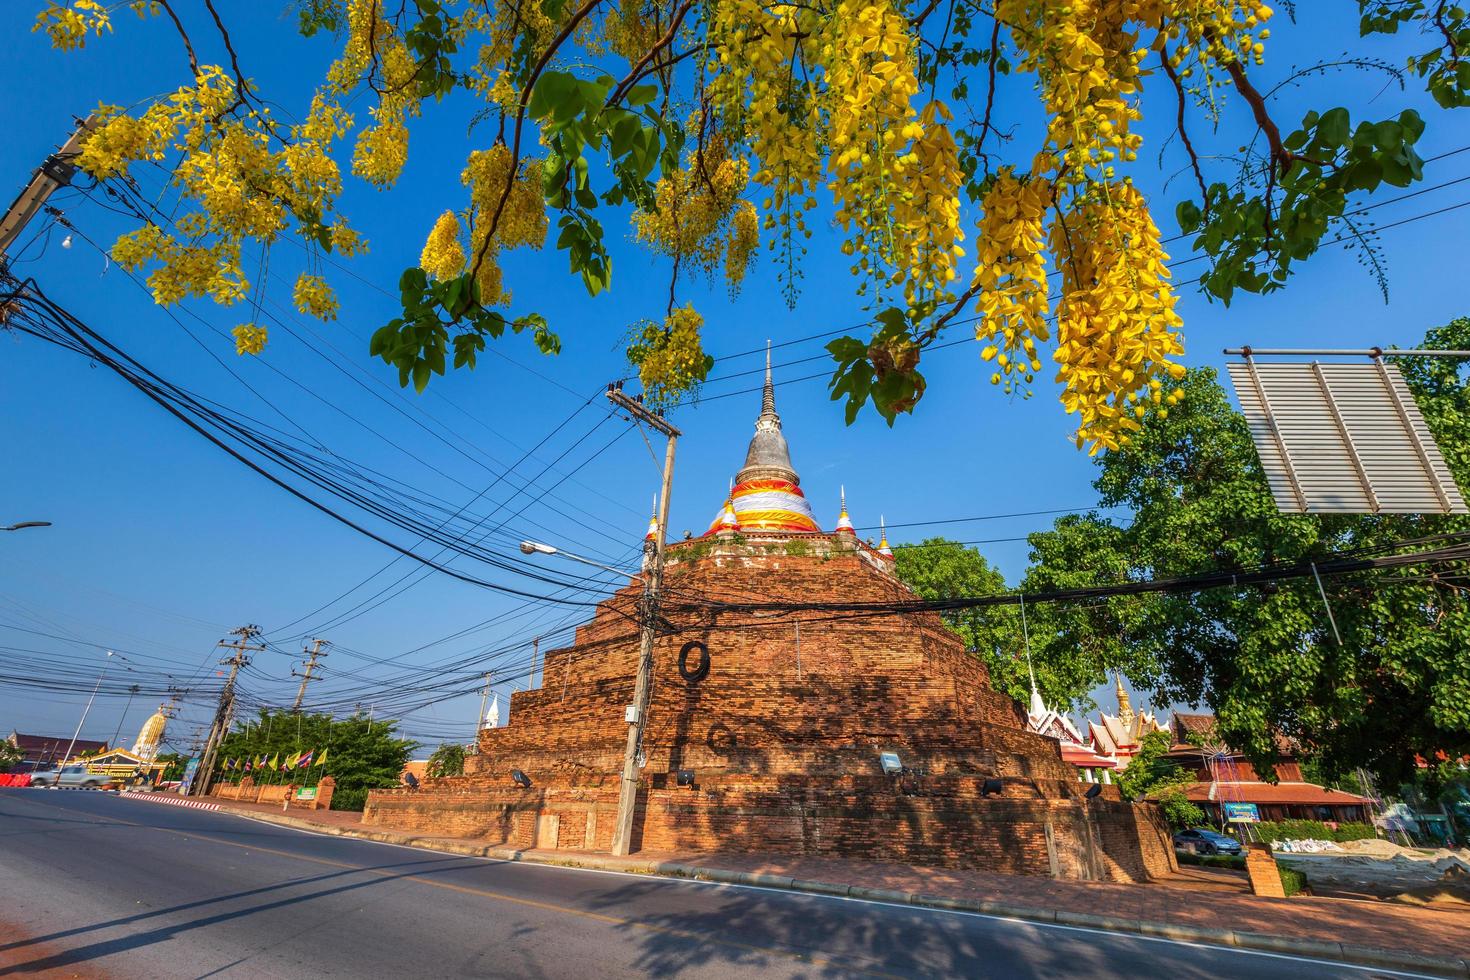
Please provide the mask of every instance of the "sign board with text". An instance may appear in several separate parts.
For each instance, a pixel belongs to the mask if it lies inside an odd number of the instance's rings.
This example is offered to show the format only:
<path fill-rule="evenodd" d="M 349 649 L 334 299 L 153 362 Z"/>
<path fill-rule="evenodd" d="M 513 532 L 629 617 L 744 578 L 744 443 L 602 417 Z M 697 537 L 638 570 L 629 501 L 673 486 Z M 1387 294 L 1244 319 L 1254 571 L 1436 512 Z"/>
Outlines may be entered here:
<path fill-rule="evenodd" d="M 1236 802 L 1227 802 L 1222 804 L 1226 821 L 1230 823 L 1256 823 L 1260 821 L 1258 806 L 1252 803 Z"/>

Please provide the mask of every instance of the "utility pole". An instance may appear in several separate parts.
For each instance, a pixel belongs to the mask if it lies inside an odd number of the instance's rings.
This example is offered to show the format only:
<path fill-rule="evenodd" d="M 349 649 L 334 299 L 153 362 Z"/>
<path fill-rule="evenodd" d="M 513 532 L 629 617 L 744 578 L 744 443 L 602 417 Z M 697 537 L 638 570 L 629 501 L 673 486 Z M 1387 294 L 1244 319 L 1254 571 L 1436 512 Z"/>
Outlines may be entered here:
<path fill-rule="evenodd" d="M 95 126 L 95 117 L 90 115 L 76 129 L 62 147 L 48 157 L 34 172 L 29 182 L 9 208 L 0 218 L 0 269 L 5 266 L 5 254 L 28 223 L 43 207 L 53 192 L 69 184 L 76 170 L 75 159 L 81 150 L 83 142 Z"/>
<path fill-rule="evenodd" d="M 236 678 L 241 667 L 249 663 L 248 653 L 263 651 L 265 647 L 250 643 L 260 634 L 260 627 L 253 625 L 246 625 L 230 632 L 236 639 L 232 642 L 221 641 L 220 645 L 233 651 L 232 655 L 219 663 L 230 666 L 230 673 L 222 690 L 216 713 L 207 739 L 204 753 L 191 788 L 191 795 L 206 795 L 209 791 L 220 743 L 228 732 L 233 719 Z"/>
<path fill-rule="evenodd" d="M 308 683 L 313 680 L 320 679 L 312 676 L 319 657 L 323 657 L 327 654 L 321 649 L 329 642 L 319 639 L 313 639 L 309 658 L 304 664 L 304 673 L 298 674 L 293 670 L 290 676 L 301 677 L 301 683 L 292 709 L 293 713 L 300 713 Z M 307 652 L 304 647 L 303 652 Z"/>
<path fill-rule="evenodd" d="M 634 689 L 634 700 L 625 713 L 628 729 L 616 822 L 612 846 L 612 855 L 626 856 L 631 850 L 637 800 L 638 764 L 651 694 L 653 667 L 653 651 L 663 570 L 676 442 L 681 433 L 659 415 L 649 411 L 640 400 L 624 395 L 620 383 L 608 386 L 606 396 L 612 404 L 628 413 L 635 421 L 646 424 L 668 437 L 662 475 L 656 531 L 652 542 L 644 547 L 652 552 L 643 575 L 643 591 L 639 603 L 640 649 Z"/>

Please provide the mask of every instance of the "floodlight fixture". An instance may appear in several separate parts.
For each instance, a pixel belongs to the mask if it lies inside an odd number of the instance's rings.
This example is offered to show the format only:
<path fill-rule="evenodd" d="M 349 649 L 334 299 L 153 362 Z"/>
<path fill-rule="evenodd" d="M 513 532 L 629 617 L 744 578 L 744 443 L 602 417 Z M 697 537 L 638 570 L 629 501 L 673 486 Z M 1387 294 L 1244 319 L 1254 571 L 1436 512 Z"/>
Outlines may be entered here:
<path fill-rule="evenodd" d="M 533 785 L 530 779 L 521 769 L 512 769 L 510 773 L 512 779 L 516 786 L 523 788 L 529 788 Z"/>
<path fill-rule="evenodd" d="M 695 788 L 695 771 L 691 769 L 680 769 L 676 771 L 676 785 L 679 787 L 684 787 Z"/>
<path fill-rule="evenodd" d="M 980 789 L 982 797 L 987 797 L 991 795 L 997 795 L 1003 793 L 1003 784 L 1001 780 L 997 778 L 988 778 L 983 781 Z"/>
<path fill-rule="evenodd" d="M 1092 783 L 1084 794 L 1085 799 L 1092 800 L 1099 796 L 1102 791 L 1102 783 Z"/>
<path fill-rule="evenodd" d="M 882 770 L 885 775 L 897 775 L 903 772 L 903 766 L 899 756 L 896 752 L 882 752 L 879 756 L 879 760 Z"/>

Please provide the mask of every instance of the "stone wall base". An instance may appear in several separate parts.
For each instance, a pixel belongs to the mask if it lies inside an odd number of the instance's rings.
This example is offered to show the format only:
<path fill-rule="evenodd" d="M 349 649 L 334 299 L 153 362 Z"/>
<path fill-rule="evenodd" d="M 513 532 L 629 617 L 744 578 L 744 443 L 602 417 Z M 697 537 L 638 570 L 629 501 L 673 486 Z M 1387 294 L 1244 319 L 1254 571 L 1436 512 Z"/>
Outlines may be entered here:
<path fill-rule="evenodd" d="M 1124 803 L 1116 799 L 1048 798 L 1009 784 L 1004 795 L 981 797 L 966 780 L 907 794 L 889 780 L 852 779 L 839 786 L 800 785 L 690 788 L 644 785 L 635 822 L 634 850 L 681 852 L 740 851 L 851 858 L 1073 879 L 1133 882 L 1177 870 L 1169 830 L 1155 806 Z M 388 790 L 369 793 L 363 823 L 425 834 L 474 838 L 518 848 L 610 850 L 617 805 L 617 781 L 520 789 L 449 778 L 420 791 Z"/>

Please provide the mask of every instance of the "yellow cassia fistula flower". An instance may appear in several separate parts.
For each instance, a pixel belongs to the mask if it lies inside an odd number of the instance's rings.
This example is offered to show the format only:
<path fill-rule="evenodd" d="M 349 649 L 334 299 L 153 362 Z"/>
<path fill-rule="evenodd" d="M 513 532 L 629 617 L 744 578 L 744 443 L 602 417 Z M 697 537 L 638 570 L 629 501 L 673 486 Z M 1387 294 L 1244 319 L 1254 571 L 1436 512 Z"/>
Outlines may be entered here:
<path fill-rule="evenodd" d="M 241 355 L 257 355 L 262 352 L 268 341 L 268 330 L 253 323 L 246 323 L 236 327 L 231 331 L 236 343 L 236 354 Z"/>
<path fill-rule="evenodd" d="M 446 210 L 437 219 L 430 233 L 420 256 L 420 267 L 432 277 L 442 280 L 454 279 L 464 271 L 465 255 L 460 239 L 460 223 L 452 211 Z"/>

